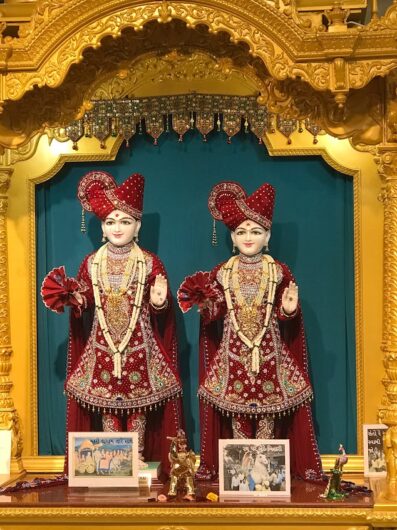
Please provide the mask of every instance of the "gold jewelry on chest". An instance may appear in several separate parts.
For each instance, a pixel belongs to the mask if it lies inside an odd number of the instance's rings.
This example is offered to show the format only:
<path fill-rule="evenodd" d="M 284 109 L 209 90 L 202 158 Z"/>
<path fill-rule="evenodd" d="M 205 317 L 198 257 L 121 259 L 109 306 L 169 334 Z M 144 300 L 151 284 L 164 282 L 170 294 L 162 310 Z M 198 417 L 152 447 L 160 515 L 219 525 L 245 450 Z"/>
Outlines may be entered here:
<path fill-rule="evenodd" d="M 238 308 L 238 319 L 240 328 L 244 335 L 250 339 L 255 338 L 261 330 L 262 318 L 261 304 L 268 284 L 268 274 L 266 261 L 262 260 L 258 267 L 254 269 L 239 269 L 240 260 L 235 260 L 233 264 L 231 277 L 233 291 L 235 295 Z M 245 288 L 243 294 L 240 283 L 241 281 Z"/>
<path fill-rule="evenodd" d="M 267 254 L 262 257 L 262 270 L 260 282 L 253 300 L 249 304 L 242 294 L 238 276 L 239 257 L 235 256 L 229 259 L 227 263 L 223 266 L 223 274 L 222 278 L 226 302 L 227 307 L 231 321 L 236 333 L 240 339 L 251 351 L 251 368 L 253 373 L 259 373 L 259 347 L 268 328 L 273 307 L 277 283 L 277 272 L 276 265 L 273 258 Z M 232 285 L 236 300 L 239 310 L 237 319 L 235 308 L 233 304 L 230 291 L 231 286 L 230 277 L 232 276 Z M 260 321 L 261 315 L 260 306 L 265 303 L 266 307 L 264 325 L 260 329 Z M 253 339 L 247 338 L 247 333 L 254 337 Z M 267 288 L 267 295 L 265 300 L 264 299 Z"/>
<path fill-rule="evenodd" d="M 93 259 L 91 267 L 91 274 L 93 286 L 95 304 L 99 322 L 102 332 L 109 347 L 113 355 L 113 375 L 121 380 L 121 355 L 130 341 L 131 337 L 136 325 L 140 312 L 143 298 L 146 274 L 146 262 L 142 251 L 135 243 L 131 248 L 119 287 L 115 288 L 110 285 L 108 274 L 108 242 L 98 250 Z M 100 282 L 107 297 L 108 310 L 115 312 L 121 309 L 122 301 L 122 297 L 126 295 L 128 289 L 132 281 L 136 274 L 137 271 L 137 286 L 130 321 L 125 335 L 121 342 L 116 346 L 110 334 L 103 309 L 99 287 Z"/>

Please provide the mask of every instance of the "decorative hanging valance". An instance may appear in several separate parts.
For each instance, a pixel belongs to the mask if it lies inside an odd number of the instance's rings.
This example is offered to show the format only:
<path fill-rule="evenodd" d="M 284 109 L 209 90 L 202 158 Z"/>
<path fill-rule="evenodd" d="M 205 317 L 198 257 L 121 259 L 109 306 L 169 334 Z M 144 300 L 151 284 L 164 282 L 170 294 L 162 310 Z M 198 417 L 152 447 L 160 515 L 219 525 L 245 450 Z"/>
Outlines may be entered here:
<path fill-rule="evenodd" d="M 313 143 L 317 143 L 317 136 L 321 130 L 321 126 L 308 119 L 303 121 L 281 115 L 270 113 L 265 106 L 258 104 L 256 96 L 243 96 L 186 94 L 182 95 L 112 100 L 93 100 L 82 118 L 74 121 L 66 128 L 66 135 L 73 143 L 73 148 L 78 150 L 78 141 L 84 136 L 97 138 L 104 149 L 107 137 L 121 136 L 128 143 L 134 134 L 148 134 L 153 138 L 155 146 L 161 134 L 173 130 L 179 135 L 179 141 L 183 141 L 184 134 L 190 129 L 196 129 L 203 135 L 203 141 L 207 141 L 207 135 L 213 130 L 226 132 L 228 143 L 243 127 L 245 132 L 251 131 L 261 143 L 265 133 L 274 133 L 276 129 L 287 138 L 288 143 L 291 143 L 290 135 L 296 130 L 303 133 L 303 125 L 313 136 Z"/>

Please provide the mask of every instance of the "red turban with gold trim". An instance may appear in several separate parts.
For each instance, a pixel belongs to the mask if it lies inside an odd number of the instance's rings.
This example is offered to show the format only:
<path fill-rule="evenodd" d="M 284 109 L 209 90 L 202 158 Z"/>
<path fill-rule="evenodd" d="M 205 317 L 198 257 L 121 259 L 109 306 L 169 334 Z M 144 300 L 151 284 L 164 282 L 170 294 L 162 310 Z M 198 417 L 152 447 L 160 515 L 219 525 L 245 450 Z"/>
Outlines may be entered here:
<path fill-rule="evenodd" d="M 248 219 L 252 220 L 267 229 L 271 228 L 275 198 L 275 191 L 274 187 L 267 183 L 260 186 L 255 192 L 248 196 L 243 188 L 237 182 L 226 181 L 215 185 L 211 191 L 208 202 L 209 209 L 214 219 L 223 221 L 226 226 L 233 231 L 243 222 Z"/>
<path fill-rule="evenodd" d="M 91 211 L 103 221 L 114 210 L 120 210 L 131 216 L 135 219 L 140 220 L 142 216 L 144 187 L 144 178 L 141 174 L 135 173 L 130 176 L 118 187 L 112 175 L 103 171 L 91 171 L 83 176 L 78 187 L 78 196 L 83 208 L 87 211 Z"/>

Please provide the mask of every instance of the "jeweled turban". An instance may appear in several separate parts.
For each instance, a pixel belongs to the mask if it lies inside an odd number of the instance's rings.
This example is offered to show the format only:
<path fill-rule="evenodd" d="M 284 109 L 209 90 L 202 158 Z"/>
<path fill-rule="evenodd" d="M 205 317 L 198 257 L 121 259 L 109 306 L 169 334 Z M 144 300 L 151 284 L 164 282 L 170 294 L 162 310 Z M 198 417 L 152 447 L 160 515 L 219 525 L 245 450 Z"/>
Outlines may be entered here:
<path fill-rule="evenodd" d="M 103 221 L 114 210 L 120 210 L 138 220 L 142 218 L 144 186 L 144 178 L 141 174 L 135 173 L 130 176 L 118 187 L 112 175 L 103 171 L 91 171 L 83 176 L 78 187 L 78 197 L 84 210 L 92 212 Z"/>
<path fill-rule="evenodd" d="M 275 196 L 275 189 L 270 184 L 266 183 L 260 186 L 255 192 L 248 196 L 239 183 L 229 181 L 225 181 L 214 186 L 211 191 L 208 202 L 209 209 L 214 219 L 223 221 L 228 228 L 234 231 L 245 220 L 249 219 L 268 229 L 271 229 Z"/>

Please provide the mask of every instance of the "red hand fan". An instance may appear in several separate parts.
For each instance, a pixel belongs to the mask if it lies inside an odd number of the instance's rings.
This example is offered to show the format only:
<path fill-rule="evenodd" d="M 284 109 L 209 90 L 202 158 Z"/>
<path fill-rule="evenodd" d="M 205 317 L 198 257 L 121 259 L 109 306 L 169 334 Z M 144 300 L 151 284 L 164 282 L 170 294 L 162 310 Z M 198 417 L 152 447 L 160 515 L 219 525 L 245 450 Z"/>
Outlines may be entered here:
<path fill-rule="evenodd" d="M 50 271 L 43 280 L 41 288 L 41 296 L 46 307 L 57 313 L 63 313 L 65 305 L 75 305 L 74 297 L 70 295 L 76 291 L 81 291 L 81 287 L 78 281 L 73 278 L 66 277 L 64 265 Z"/>
<path fill-rule="evenodd" d="M 215 300 L 217 296 L 216 291 L 211 284 L 211 276 L 210 272 L 205 272 L 199 271 L 193 275 L 185 278 L 177 292 L 177 300 L 180 307 L 184 313 L 190 310 L 194 304 L 200 305 L 210 300 Z"/>

